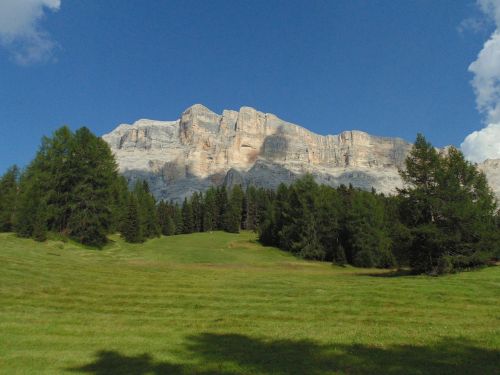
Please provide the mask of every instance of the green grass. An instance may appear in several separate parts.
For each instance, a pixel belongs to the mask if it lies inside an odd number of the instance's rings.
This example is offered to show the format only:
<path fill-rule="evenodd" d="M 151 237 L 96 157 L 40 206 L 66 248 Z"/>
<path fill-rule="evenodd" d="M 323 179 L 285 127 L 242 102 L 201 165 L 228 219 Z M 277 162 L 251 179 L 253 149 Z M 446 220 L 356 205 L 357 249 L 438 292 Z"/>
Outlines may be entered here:
<path fill-rule="evenodd" d="M 335 267 L 326 263 L 302 261 L 274 248 L 265 248 L 256 243 L 253 234 L 206 233 L 156 239 L 142 245 L 128 245 L 117 239 L 103 250 L 88 250 L 70 242 L 50 241 L 42 244 L 17 238 L 11 234 L 0 234 L 0 373 L 6 374 L 250 374 L 500 374 L 500 266 L 436 278 L 421 276 L 394 276 L 387 271 Z"/>

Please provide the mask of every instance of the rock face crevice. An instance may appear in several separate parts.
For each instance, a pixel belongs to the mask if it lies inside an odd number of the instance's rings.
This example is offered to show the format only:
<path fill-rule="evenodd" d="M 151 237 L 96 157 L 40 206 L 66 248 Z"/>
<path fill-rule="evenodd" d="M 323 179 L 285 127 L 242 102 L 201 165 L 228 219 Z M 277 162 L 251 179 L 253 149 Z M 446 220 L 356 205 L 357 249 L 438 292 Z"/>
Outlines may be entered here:
<path fill-rule="evenodd" d="M 196 191 L 203 191 L 214 185 L 224 184 L 229 185 L 240 184 L 276 188 L 281 182 L 290 183 L 305 173 L 311 173 L 318 182 L 334 186 L 344 184 L 366 189 L 374 188 L 378 191 L 391 194 L 402 184 L 397 170 L 401 168 L 412 145 L 402 139 L 373 136 L 361 131 L 345 131 L 337 135 L 320 136 L 302 127 L 285 121 L 272 114 L 262 113 L 250 107 L 242 107 L 239 111 L 225 110 L 219 115 L 199 103 L 186 109 L 176 121 L 137 120 L 133 125 L 122 124 L 110 133 L 103 136 L 115 155 L 121 172 L 132 182 L 137 179 L 145 179 L 157 198 L 178 201 Z M 488 172 L 497 167 L 487 167 Z"/>

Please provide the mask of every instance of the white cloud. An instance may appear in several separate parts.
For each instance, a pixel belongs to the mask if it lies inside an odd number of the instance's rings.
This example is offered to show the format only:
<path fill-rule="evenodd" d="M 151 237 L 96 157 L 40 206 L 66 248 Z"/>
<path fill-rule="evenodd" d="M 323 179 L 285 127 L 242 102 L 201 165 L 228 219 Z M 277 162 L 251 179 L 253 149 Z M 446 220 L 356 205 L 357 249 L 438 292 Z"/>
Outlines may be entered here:
<path fill-rule="evenodd" d="M 47 9 L 54 11 L 60 10 L 61 0 L 0 0 L 0 44 L 9 50 L 16 62 L 23 65 L 27 65 L 32 63 L 48 61 L 52 58 L 53 50 L 57 44 L 52 40 L 47 32 L 40 28 L 40 21 L 44 16 Z"/>
<path fill-rule="evenodd" d="M 485 43 L 477 58 L 469 67 L 469 71 L 474 74 L 472 84 L 476 97 L 477 108 L 485 117 L 486 123 L 486 127 L 467 136 L 461 146 L 461 148 L 467 158 L 472 161 L 481 162 L 489 158 L 500 158 L 500 0 L 478 0 L 477 3 L 484 14 L 489 18 L 495 22 L 496 28 L 490 37 Z"/>
<path fill-rule="evenodd" d="M 478 131 L 475 131 L 467 136 L 461 145 L 461 149 L 470 161 L 477 162 L 481 162 L 487 159 L 500 159 L 500 123 L 495 124 L 490 124 L 484 128 Z"/>

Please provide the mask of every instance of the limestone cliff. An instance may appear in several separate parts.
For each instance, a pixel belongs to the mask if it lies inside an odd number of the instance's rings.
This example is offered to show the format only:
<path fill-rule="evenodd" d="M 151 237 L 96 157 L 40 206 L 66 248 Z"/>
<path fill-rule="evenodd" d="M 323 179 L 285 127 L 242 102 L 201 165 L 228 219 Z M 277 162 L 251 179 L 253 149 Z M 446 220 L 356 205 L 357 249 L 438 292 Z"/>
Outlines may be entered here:
<path fill-rule="evenodd" d="M 399 138 L 376 137 L 360 131 L 346 131 L 336 135 L 320 136 L 300 126 L 282 120 L 272 114 L 263 113 L 249 107 L 242 107 L 239 111 L 225 110 L 220 116 L 199 103 L 187 109 L 177 121 L 140 120 L 131 125 L 123 124 L 102 138 L 109 144 L 117 159 L 121 171 L 131 182 L 138 178 L 146 179 L 157 198 L 180 200 L 196 191 L 202 191 L 213 185 L 228 184 L 252 185 L 275 188 L 280 182 L 289 183 L 305 173 L 311 173 L 319 182 L 334 186 L 348 184 L 365 189 L 375 188 L 379 192 L 391 193 L 402 184 L 397 170 L 403 167 L 404 160 L 412 145 Z"/>

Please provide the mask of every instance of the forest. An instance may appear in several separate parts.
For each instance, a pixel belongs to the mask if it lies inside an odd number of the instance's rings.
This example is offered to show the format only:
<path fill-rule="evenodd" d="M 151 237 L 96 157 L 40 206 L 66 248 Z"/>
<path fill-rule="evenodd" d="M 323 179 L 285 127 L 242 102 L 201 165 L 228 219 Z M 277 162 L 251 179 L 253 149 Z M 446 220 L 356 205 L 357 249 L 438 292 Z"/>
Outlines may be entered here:
<path fill-rule="evenodd" d="M 454 147 L 440 153 L 419 133 L 401 176 L 405 185 L 394 195 L 386 195 L 345 186 L 335 188 L 317 184 L 312 176 L 306 175 L 288 186 L 281 184 L 276 191 L 251 186 L 213 187 L 202 193 L 195 193 L 181 203 L 156 201 L 145 181 L 131 182 L 119 175 L 117 164 L 107 144 L 88 129 L 83 127 L 74 132 L 63 126 L 50 137 L 44 137 L 34 160 L 22 171 L 14 165 L 0 178 L 0 232 L 15 232 L 18 236 L 43 241 L 50 237 L 67 238 L 98 249 L 107 243 L 109 234 L 119 232 L 127 242 L 140 243 L 154 237 L 220 230 L 235 233 L 244 230 L 256 231 L 262 244 L 276 247 L 306 259 L 326 261 L 341 265 L 348 264 L 359 267 L 398 268 L 409 267 L 414 273 L 443 274 L 487 265 L 500 258 L 500 218 L 496 199 L 488 185 L 485 176 Z"/>

